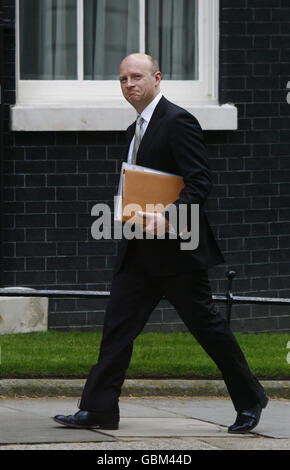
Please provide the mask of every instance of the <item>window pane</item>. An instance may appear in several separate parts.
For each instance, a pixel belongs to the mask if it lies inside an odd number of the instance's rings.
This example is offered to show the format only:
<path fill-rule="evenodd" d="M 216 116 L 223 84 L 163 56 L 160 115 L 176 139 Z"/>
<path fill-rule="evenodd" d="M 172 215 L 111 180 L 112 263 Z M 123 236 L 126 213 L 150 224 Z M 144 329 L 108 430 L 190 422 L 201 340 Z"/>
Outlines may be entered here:
<path fill-rule="evenodd" d="M 84 0 L 84 78 L 88 80 L 113 80 L 118 79 L 119 65 L 123 58 L 128 54 L 139 51 L 139 0 Z"/>
<path fill-rule="evenodd" d="M 77 79 L 77 0 L 20 0 L 20 79 L 36 79 L 54 80 Z"/>
<path fill-rule="evenodd" d="M 155 57 L 158 61 L 165 80 L 198 80 L 198 0 L 146 0 L 146 52 Z"/>

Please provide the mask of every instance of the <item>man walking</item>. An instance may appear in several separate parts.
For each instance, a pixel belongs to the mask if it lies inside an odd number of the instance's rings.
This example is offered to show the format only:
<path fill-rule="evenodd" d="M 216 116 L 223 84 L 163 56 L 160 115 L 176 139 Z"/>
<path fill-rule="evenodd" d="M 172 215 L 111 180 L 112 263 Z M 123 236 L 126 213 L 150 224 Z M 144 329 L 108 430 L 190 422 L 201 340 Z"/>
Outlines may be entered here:
<path fill-rule="evenodd" d="M 77 413 L 69 416 L 60 415 L 54 416 L 55 421 L 66 426 L 82 428 L 117 429 L 119 424 L 119 398 L 132 353 L 134 340 L 143 329 L 150 315 L 164 295 L 173 305 L 189 330 L 220 369 L 237 414 L 236 422 L 227 429 L 234 434 L 250 431 L 258 424 L 262 409 L 267 405 L 268 399 L 261 385 L 251 372 L 240 348 L 225 319 L 214 308 L 207 269 L 224 261 L 206 217 L 203 207 L 212 186 L 206 148 L 199 123 L 191 114 L 167 100 L 160 91 L 161 74 L 157 62 L 150 56 L 143 54 L 132 54 L 124 59 L 120 66 L 120 81 L 124 98 L 137 110 L 137 120 L 127 130 L 128 146 L 127 161 L 165 172 L 181 175 L 184 181 L 184 186 L 177 200 L 173 202 L 178 214 L 182 205 L 186 205 L 189 215 L 191 204 L 199 204 L 199 246 L 194 250 L 180 250 L 180 237 L 171 238 L 168 234 L 169 228 L 168 212 L 152 216 L 144 214 L 144 231 L 151 234 L 150 238 L 128 240 L 121 239 L 105 319 L 98 363 L 92 367 L 84 388 Z M 156 237 L 161 226 L 165 237 Z M 188 220 L 188 229 L 194 221 Z"/>

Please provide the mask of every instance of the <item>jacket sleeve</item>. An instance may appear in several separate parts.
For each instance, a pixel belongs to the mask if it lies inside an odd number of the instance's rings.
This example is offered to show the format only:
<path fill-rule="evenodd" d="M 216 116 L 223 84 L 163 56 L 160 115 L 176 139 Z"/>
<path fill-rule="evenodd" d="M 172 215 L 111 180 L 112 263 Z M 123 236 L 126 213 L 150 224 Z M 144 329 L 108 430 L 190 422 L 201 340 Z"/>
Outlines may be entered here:
<path fill-rule="evenodd" d="M 190 114 L 186 112 L 180 113 L 176 118 L 172 120 L 169 136 L 172 154 L 180 173 L 184 180 L 185 185 L 179 195 L 179 199 L 173 202 L 177 210 L 177 216 L 178 216 L 181 203 L 187 206 L 187 211 L 188 229 L 191 225 L 190 221 L 191 209 L 191 204 L 198 204 L 201 210 L 210 192 L 212 185 L 211 170 L 209 166 L 207 149 L 204 140 L 202 130 L 197 120 Z M 165 217 L 169 218 L 169 211 L 164 212 Z"/>

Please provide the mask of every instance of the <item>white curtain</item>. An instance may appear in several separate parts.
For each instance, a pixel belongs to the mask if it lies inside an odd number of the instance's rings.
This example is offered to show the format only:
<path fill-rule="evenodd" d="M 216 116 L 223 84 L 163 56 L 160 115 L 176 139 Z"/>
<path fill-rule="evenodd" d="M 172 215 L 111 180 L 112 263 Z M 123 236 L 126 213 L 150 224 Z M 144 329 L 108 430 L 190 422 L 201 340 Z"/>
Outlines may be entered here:
<path fill-rule="evenodd" d="M 118 71 L 121 60 L 127 55 L 134 52 L 138 52 L 139 48 L 139 0 L 84 0 L 84 78 L 90 80 L 102 80 L 109 79 L 113 80 L 118 78 Z"/>
<path fill-rule="evenodd" d="M 146 51 L 158 60 L 163 74 L 163 78 L 169 80 L 194 80 L 198 79 L 198 4 L 197 0 L 146 0 Z"/>
<path fill-rule="evenodd" d="M 22 79 L 44 79 L 49 80 L 56 79 L 61 80 L 77 78 L 77 5 L 76 0 L 20 0 L 20 71 Z"/>
<path fill-rule="evenodd" d="M 19 0 L 20 6 L 20 70 L 22 79 L 77 80 L 77 0 Z M 118 70 L 121 60 L 128 54 L 139 51 L 139 0 L 84 0 L 84 79 L 89 80 L 114 80 L 118 78 Z M 145 32 L 146 52 L 154 56 L 159 61 L 164 80 L 198 80 L 198 0 L 145 0 L 146 17 Z"/>

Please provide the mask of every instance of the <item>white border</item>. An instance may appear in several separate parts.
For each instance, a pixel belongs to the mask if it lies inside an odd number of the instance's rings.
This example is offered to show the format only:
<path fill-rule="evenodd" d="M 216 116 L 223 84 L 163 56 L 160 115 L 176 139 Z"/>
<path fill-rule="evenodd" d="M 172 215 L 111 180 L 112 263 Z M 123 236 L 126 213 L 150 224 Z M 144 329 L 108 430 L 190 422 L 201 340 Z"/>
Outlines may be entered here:
<path fill-rule="evenodd" d="M 77 0 L 77 77 L 79 81 L 83 80 L 84 75 L 83 64 L 84 60 L 83 47 L 84 49 L 83 38 L 84 27 L 83 23 L 84 21 L 83 14 L 83 0 Z"/>

